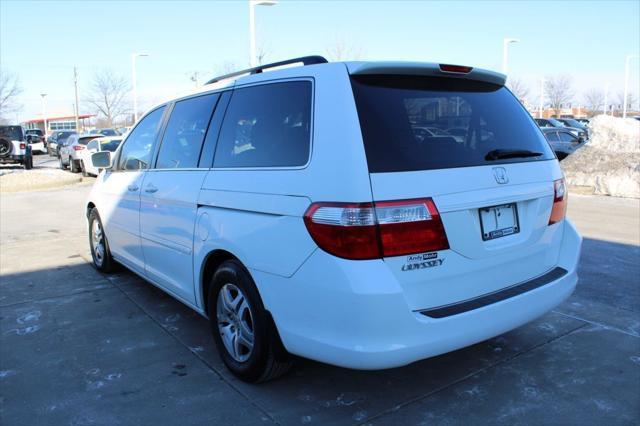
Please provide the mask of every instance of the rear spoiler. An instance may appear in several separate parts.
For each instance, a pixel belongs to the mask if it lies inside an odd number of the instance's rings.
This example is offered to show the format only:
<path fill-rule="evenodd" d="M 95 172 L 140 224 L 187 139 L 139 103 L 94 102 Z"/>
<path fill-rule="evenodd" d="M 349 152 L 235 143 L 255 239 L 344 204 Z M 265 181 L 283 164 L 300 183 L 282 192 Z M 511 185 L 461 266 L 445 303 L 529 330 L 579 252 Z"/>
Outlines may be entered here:
<path fill-rule="evenodd" d="M 370 75 L 374 74 L 395 75 L 408 75 L 458 78 L 485 82 L 503 86 L 505 85 L 506 77 L 504 74 L 482 69 L 456 65 L 443 64 L 419 62 L 346 62 L 348 72 L 352 75 Z"/>

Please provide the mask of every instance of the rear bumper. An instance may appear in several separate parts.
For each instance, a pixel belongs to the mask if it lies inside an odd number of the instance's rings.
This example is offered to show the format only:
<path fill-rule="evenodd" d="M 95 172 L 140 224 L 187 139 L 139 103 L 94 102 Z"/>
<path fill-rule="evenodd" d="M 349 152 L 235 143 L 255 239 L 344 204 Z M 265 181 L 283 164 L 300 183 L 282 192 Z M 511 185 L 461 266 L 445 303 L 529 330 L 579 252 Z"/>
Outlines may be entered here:
<path fill-rule="evenodd" d="M 10 155 L 6 157 L 0 157 L 0 163 L 22 163 L 27 156 L 27 154 L 13 154 L 15 155 Z"/>
<path fill-rule="evenodd" d="M 284 345 L 291 353 L 326 363 L 354 369 L 378 369 L 393 368 L 468 346 L 504 333 L 533 320 L 549 311 L 570 296 L 578 282 L 577 269 L 582 239 L 570 222 L 565 219 L 562 243 L 557 268 L 562 268 L 562 274 L 551 276 L 545 283 L 503 299 L 437 318 L 410 309 L 403 293 L 392 274 L 382 261 L 364 261 L 356 262 L 337 259 L 317 249 L 294 276 L 288 279 L 252 270 L 265 304 L 272 314 Z"/>

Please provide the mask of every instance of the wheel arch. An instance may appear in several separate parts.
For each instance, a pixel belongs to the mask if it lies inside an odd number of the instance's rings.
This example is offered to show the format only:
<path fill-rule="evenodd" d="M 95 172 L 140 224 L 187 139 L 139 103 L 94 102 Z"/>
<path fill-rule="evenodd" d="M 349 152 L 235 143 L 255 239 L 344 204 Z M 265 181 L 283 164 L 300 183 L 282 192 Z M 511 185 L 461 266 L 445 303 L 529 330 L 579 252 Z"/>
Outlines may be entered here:
<path fill-rule="evenodd" d="M 215 272 L 222 263 L 228 260 L 236 260 L 242 264 L 242 262 L 234 255 L 230 252 L 222 249 L 217 249 L 211 251 L 205 256 L 201 270 L 199 281 L 200 287 L 199 292 L 202 298 L 202 304 L 205 314 L 209 315 L 208 310 L 208 303 L 209 281 Z"/>
<path fill-rule="evenodd" d="M 86 215 L 87 219 L 88 219 L 91 212 L 94 208 L 96 208 L 95 204 L 92 202 L 88 202 L 86 208 Z"/>

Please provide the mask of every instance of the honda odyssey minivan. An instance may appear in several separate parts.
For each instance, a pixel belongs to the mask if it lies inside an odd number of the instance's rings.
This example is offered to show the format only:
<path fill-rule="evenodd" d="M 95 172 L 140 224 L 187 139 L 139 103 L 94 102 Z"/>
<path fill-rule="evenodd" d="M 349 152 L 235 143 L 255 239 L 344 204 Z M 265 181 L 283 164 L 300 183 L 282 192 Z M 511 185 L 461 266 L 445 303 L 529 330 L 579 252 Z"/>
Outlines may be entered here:
<path fill-rule="evenodd" d="M 89 196 L 86 211 L 93 264 L 104 273 L 121 264 L 209 319 L 220 356 L 228 368 L 244 381 L 261 382 L 287 372 L 293 355 L 353 369 L 383 369 L 397 367 L 470 345 L 514 329 L 540 316 L 566 299 L 576 287 L 581 238 L 565 215 L 568 191 L 557 159 L 534 120 L 504 85 L 505 75 L 465 66 L 403 62 L 328 62 L 320 57 L 305 57 L 249 69 L 214 79 L 196 92 L 153 107 L 132 129 L 115 153 L 104 151 L 92 155 L 93 166 L 102 169 Z M 431 135 L 416 135 L 417 127 L 434 129 Z M 465 130 L 459 137 L 446 134 L 452 128 Z"/>

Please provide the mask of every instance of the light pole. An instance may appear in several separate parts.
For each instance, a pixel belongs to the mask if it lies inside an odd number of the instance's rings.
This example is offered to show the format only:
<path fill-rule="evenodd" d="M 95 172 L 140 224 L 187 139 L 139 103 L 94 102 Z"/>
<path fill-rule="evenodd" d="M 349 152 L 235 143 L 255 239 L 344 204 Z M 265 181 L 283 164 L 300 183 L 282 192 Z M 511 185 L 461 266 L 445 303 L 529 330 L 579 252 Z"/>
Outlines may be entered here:
<path fill-rule="evenodd" d="M 255 19 L 255 12 L 254 10 L 255 6 L 272 6 L 278 3 L 276 1 L 268 0 L 249 0 L 249 24 L 250 46 L 250 61 L 251 67 L 257 67 L 256 48 L 256 42 Z"/>
<path fill-rule="evenodd" d="M 543 118 L 543 111 L 544 91 L 544 87 L 545 79 L 543 78 L 541 78 L 540 83 L 540 91 L 539 110 L 539 118 Z"/>
<path fill-rule="evenodd" d="M 623 108 L 623 118 L 626 118 L 627 110 L 628 91 L 629 79 L 629 74 L 630 62 L 632 59 L 640 57 L 639 55 L 631 54 L 627 54 L 625 61 L 625 73 L 624 90 L 623 103 L 624 101 Z"/>
<path fill-rule="evenodd" d="M 504 38 L 503 41 L 503 56 L 502 69 L 502 73 L 506 75 L 507 74 L 508 64 L 508 48 L 509 44 L 514 43 L 516 43 L 520 41 L 519 39 L 511 38 Z"/>
<path fill-rule="evenodd" d="M 607 115 L 608 99 L 608 92 L 610 84 L 608 81 L 605 85 L 604 90 L 604 96 L 603 111 L 604 115 Z"/>
<path fill-rule="evenodd" d="M 142 53 L 132 53 L 131 57 L 132 63 L 132 88 L 134 120 L 134 124 L 136 123 L 138 118 L 137 94 L 136 59 L 139 57 L 146 57 L 150 55 Z"/>
<path fill-rule="evenodd" d="M 46 108 L 45 97 L 48 95 L 45 93 L 41 93 L 40 96 L 41 96 L 42 104 L 42 112 L 44 128 L 44 136 L 46 140 L 47 132 L 47 123 L 46 112 Z"/>

